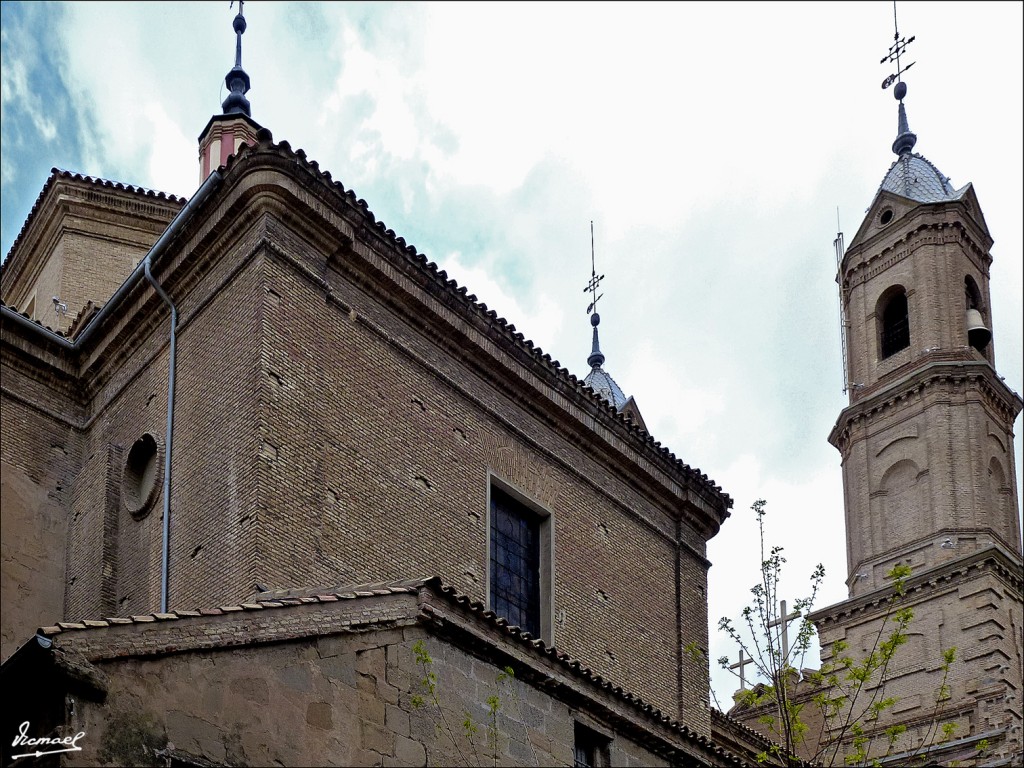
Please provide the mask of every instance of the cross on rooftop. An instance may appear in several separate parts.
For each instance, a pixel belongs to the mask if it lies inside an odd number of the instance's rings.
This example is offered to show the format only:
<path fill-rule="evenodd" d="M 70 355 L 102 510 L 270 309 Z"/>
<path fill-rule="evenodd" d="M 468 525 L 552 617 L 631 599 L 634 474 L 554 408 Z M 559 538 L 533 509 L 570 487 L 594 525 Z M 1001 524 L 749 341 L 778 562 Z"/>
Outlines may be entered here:
<path fill-rule="evenodd" d="M 788 626 L 789 622 L 801 616 L 800 612 L 796 610 L 787 615 L 787 604 L 785 600 L 781 600 L 779 617 L 767 623 L 769 628 L 781 625 L 782 659 L 783 664 L 788 663 L 789 653 L 789 649 Z"/>
<path fill-rule="evenodd" d="M 733 670 L 738 670 L 738 675 L 740 679 L 740 690 L 746 690 L 745 667 L 746 666 L 754 663 L 754 660 L 750 658 L 745 658 L 744 650 L 740 648 L 738 661 L 728 666 L 728 669 Z"/>
<path fill-rule="evenodd" d="M 595 265 L 594 232 L 593 221 L 591 221 L 592 266 L 592 277 L 584 289 L 584 293 L 591 292 L 591 302 L 587 309 L 588 314 L 596 310 L 597 303 L 603 295 L 597 295 L 597 290 L 605 275 L 597 275 Z"/>

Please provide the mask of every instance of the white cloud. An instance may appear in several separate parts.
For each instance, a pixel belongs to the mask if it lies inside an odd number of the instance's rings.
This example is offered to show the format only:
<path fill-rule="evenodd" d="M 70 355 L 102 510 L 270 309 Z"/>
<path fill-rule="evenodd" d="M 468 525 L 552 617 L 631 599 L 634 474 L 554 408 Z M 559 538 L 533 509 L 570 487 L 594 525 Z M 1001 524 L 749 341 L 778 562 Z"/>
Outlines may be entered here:
<path fill-rule="evenodd" d="M 711 616 L 734 615 L 757 569 L 748 505 L 763 496 L 798 575 L 808 573 L 819 553 L 829 569 L 828 601 L 843 596 L 845 565 L 839 456 L 824 440 L 842 405 L 832 243 L 837 209 L 848 237 L 852 235 L 890 162 L 896 103 L 877 86 L 887 72 L 877 63 L 891 41 L 892 5 L 876 2 L 844 4 L 592 4 L 462 4 L 379 6 L 251 3 L 243 45 L 254 118 L 366 198 L 374 211 L 578 376 L 585 376 L 591 336 L 581 289 L 590 275 L 589 220 L 595 220 L 598 271 L 607 274 L 600 335 L 607 369 L 638 403 L 655 436 L 686 462 L 705 471 L 737 500 L 733 517 L 711 543 Z M 959 184 L 974 182 L 993 236 L 992 299 L 998 367 L 1014 390 L 1024 390 L 1022 283 L 1022 5 L 1016 4 L 921 3 L 900 5 L 901 28 L 917 37 L 907 107 L 919 150 Z M 76 104 L 96 115 L 83 171 L 188 196 L 196 189 L 195 137 L 219 106 L 234 44 L 227 4 L 68 4 L 63 37 Z M 16 61 L 4 58 L 3 99 L 26 93 Z M 8 195 L 9 149 L 4 146 L 3 180 Z M 835 536 L 808 538 L 804 532 L 824 529 Z"/>

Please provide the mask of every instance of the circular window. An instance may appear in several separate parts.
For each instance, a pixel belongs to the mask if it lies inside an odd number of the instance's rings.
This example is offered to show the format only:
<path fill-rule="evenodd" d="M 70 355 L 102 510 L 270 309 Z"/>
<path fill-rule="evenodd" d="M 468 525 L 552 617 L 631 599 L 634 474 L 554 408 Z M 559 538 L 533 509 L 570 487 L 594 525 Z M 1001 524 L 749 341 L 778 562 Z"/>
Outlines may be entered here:
<path fill-rule="evenodd" d="M 879 220 L 881 225 L 884 226 L 888 224 L 893 220 L 894 214 L 893 210 L 886 208 L 881 214 Z"/>
<path fill-rule="evenodd" d="M 122 481 L 122 499 L 127 510 L 136 517 L 142 517 L 148 512 L 156 492 L 158 472 L 158 458 L 159 448 L 156 440 L 152 435 L 147 433 L 135 441 L 128 453 L 124 467 Z"/>

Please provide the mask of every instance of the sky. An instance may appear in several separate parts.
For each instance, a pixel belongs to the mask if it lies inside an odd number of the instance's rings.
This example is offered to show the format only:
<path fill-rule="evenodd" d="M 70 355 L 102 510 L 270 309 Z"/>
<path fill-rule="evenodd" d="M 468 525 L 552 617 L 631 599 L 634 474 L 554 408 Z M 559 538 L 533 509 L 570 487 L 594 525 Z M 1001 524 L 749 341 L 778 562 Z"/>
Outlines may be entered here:
<path fill-rule="evenodd" d="M 242 65 L 251 76 L 252 117 L 364 198 L 378 217 L 580 378 L 586 376 L 591 337 L 584 286 L 590 278 L 592 220 L 597 271 L 605 275 L 600 311 L 605 368 L 637 403 L 653 436 L 732 495 L 733 514 L 709 545 L 710 657 L 737 654 L 716 626 L 720 616 L 738 617 L 758 576 L 757 529 L 750 505 L 766 498 L 768 540 L 786 547 L 785 593 L 792 599 L 803 595 L 816 562 L 827 568 L 819 607 L 845 598 L 846 568 L 840 459 L 826 438 L 845 402 L 833 242 L 840 227 L 850 241 L 893 159 L 898 104 L 880 84 L 893 67 L 880 64 L 894 38 L 892 3 L 285 4 L 247 1 Z M 2 3 L 2 254 L 7 254 L 52 166 L 189 197 L 198 186 L 197 137 L 226 95 L 223 77 L 234 62 L 233 8 L 225 1 L 206 3 Z M 1022 387 L 1022 92 L 1022 3 L 924 2 L 899 5 L 899 32 L 910 38 L 907 110 L 919 151 L 959 186 L 973 182 L 993 237 L 992 309 L 997 368 L 1015 392 Z M 713 688 L 726 709 L 736 681 L 714 669 Z M 1017 422 L 1017 483 L 1021 486 L 1021 441 Z"/>

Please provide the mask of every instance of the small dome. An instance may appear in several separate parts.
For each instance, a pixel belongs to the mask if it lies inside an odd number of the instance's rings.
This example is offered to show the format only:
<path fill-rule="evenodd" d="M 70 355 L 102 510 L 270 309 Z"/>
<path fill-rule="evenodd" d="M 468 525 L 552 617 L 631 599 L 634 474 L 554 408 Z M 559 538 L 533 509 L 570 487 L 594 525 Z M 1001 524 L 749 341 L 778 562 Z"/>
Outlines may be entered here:
<path fill-rule="evenodd" d="M 583 382 L 604 399 L 615 407 L 620 412 L 628 400 L 621 389 L 610 375 L 599 366 L 594 366 Z"/>
<path fill-rule="evenodd" d="M 880 185 L 879 192 L 884 190 L 921 203 L 932 203 L 958 199 L 964 190 L 955 190 L 947 177 L 943 174 L 929 161 L 919 154 L 907 152 L 899 157 L 892 165 Z"/>

